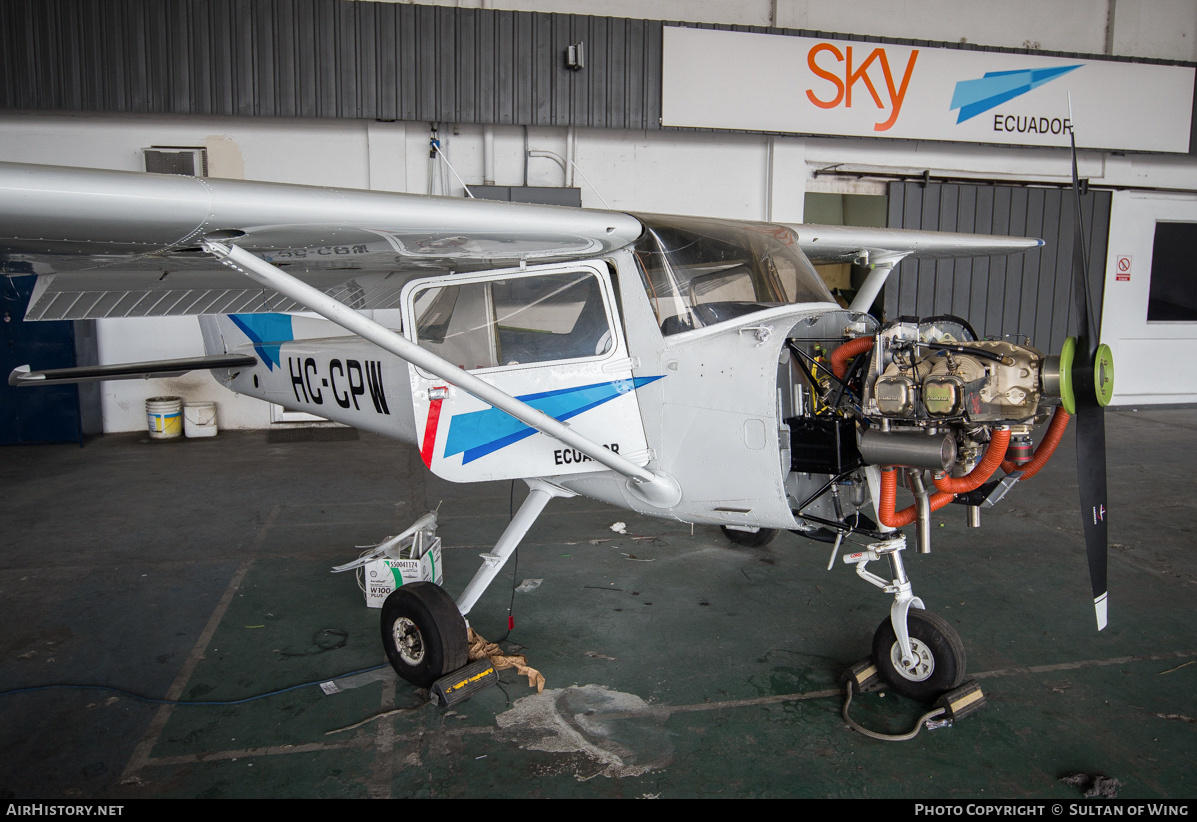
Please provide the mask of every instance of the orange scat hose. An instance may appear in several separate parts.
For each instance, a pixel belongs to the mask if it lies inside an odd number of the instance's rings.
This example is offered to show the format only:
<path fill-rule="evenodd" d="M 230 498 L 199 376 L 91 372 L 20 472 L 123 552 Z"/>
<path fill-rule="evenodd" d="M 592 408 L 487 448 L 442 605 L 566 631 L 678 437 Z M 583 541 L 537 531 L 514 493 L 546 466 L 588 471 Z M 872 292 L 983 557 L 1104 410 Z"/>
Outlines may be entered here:
<path fill-rule="evenodd" d="M 903 527 L 912 523 L 917 519 L 917 503 L 895 513 L 896 499 L 896 468 L 892 466 L 882 467 L 880 499 L 878 508 L 879 518 L 884 525 L 891 528 Z M 930 511 L 934 512 L 951 502 L 955 495 L 951 493 L 938 492 L 929 497 Z"/>
<path fill-rule="evenodd" d="M 1003 461 L 1000 468 L 1008 474 L 1021 470 L 1023 473 L 1021 479 L 1025 480 L 1035 475 L 1049 460 L 1060 441 L 1067 427 L 1071 415 L 1061 406 L 1057 406 L 1055 410 L 1047 432 L 1039 445 L 1036 449 L 1032 459 L 1021 468 L 1012 461 Z"/>
<path fill-rule="evenodd" d="M 846 374 L 849 361 L 855 356 L 871 349 L 874 344 L 874 337 L 859 337 L 843 344 L 836 348 L 831 356 L 831 370 L 838 379 L 843 380 Z"/>
<path fill-rule="evenodd" d="M 960 478 L 943 477 L 933 479 L 938 492 L 930 496 L 928 501 L 931 512 L 937 511 L 951 502 L 958 493 L 965 493 L 976 489 L 996 471 L 1006 452 L 1010 436 L 1008 429 L 994 431 L 985 455 L 969 474 Z M 895 513 L 896 501 L 896 467 L 886 466 L 882 468 L 880 501 L 878 511 L 881 522 L 888 527 L 897 528 L 912 524 L 917 518 L 917 503 Z"/>
<path fill-rule="evenodd" d="M 1011 433 L 1009 429 L 1001 429 L 993 431 L 989 445 L 983 458 L 967 475 L 957 478 L 947 476 L 934 478 L 933 482 L 939 491 L 955 495 L 975 490 L 991 477 L 1001 463 L 1006 453 Z"/>

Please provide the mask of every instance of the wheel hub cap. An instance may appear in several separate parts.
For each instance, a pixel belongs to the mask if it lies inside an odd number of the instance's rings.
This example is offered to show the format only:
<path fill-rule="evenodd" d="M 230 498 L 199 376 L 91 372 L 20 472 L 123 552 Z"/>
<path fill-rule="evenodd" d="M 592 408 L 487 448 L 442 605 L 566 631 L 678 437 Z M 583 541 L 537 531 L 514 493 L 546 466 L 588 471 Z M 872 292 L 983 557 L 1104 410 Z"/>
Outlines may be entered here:
<path fill-rule="evenodd" d="M 896 641 L 891 648 L 891 661 L 894 669 L 907 680 L 919 682 L 926 680 L 933 674 L 935 667 L 934 656 L 928 646 L 918 639 L 911 636 L 910 640 L 912 652 L 914 656 L 914 665 L 910 666 L 903 663 L 901 647 Z"/>
<path fill-rule="evenodd" d="M 410 620 L 401 616 L 394 624 L 393 629 L 394 644 L 402 660 L 408 665 L 415 666 L 420 664 L 424 658 L 425 650 L 421 633 L 415 624 Z"/>

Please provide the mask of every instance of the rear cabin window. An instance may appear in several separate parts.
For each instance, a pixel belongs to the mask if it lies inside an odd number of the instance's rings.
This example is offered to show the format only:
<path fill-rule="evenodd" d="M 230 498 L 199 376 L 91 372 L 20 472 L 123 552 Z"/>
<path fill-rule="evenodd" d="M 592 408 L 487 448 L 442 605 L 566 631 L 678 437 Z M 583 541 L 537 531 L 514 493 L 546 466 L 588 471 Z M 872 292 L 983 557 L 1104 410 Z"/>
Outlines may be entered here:
<path fill-rule="evenodd" d="M 418 345 L 467 370 L 603 356 L 610 351 L 614 344 L 598 278 L 589 272 L 567 272 L 501 279 L 475 283 L 433 285 L 417 292 L 413 300 Z"/>

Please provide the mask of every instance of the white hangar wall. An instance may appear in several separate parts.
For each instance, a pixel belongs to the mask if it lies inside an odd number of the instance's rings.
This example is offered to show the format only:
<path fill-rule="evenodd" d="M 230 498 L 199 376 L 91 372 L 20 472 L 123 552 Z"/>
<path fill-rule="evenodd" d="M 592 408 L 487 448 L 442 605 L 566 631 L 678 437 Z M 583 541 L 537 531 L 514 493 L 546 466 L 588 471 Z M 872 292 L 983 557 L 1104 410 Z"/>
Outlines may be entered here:
<path fill-rule="evenodd" d="M 524 128 L 495 126 L 495 182 L 500 185 L 581 186 L 583 206 L 645 211 L 801 222 L 807 192 L 884 194 L 884 175 L 906 174 L 1056 186 L 1068 181 L 1068 154 L 1061 150 L 850 138 L 809 138 L 730 133 L 532 127 L 526 131 L 529 149 L 573 155 L 593 189 L 579 178 L 571 180 L 551 158 L 524 158 Z M 206 147 L 210 176 L 461 196 L 464 191 L 452 174 L 429 167 L 427 123 L 266 118 L 64 114 L 0 111 L 0 160 L 141 170 L 140 148 L 158 145 Z M 1177 60 L 1197 60 L 1197 7 L 1190 1 L 1060 0 L 1039 20 L 1042 4 L 1011 0 L 996 17 L 984 2 L 862 2 L 848 3 L 751 0 L 738 4 L 684 0 L 544 0 L 497 3 L 463 1 L 458 5 L 816 29 L 1093 53 L 1107 53 Z M 1197 359 L 1197 323 L 1147 323 L 1145 309 L 1155 220 L 1197 221 L 1197 158 L 1185 155 L 1129 155 L 1092 151 L 1081 154 L 1081 174 L 1095 185 L 1114 190 L 1103 335 L 1122 364 L 1116 403 L 1197 402 L 1197 375 L 1186 365 Z M 145 398 L 166 394 L 218 402 L 222 428 L 261 428 L 271 424 L 270 408 L 261 402 L 229 393 L 204 373 L 178 379 L 103 383 L 104 430 L 143 430 Z M 100 320 L 98 334 L 101 363 L 189 356 L 203 352 L 194 318 Z M 470 184 L 483 182 L 483 126 L 442 126 L 438 137 L 457 172 Z M 1134 262 L 1131 278 L 1114 280 L 1115 258 L 1128 255 Z M 815 175 L 835 163 L 856 170 L 860 176 Z"/>
<path fill-rule="evenodd" d="M 855 33 L 865 36 L 970 43 L 987 46 L 1191 61 L 1197 61 L 1197 5 L 1187 0 L 1023 0 L 851 0 L 631 0 L 420 0 L 423 5 L 436 5 L 577 14 Z"/>

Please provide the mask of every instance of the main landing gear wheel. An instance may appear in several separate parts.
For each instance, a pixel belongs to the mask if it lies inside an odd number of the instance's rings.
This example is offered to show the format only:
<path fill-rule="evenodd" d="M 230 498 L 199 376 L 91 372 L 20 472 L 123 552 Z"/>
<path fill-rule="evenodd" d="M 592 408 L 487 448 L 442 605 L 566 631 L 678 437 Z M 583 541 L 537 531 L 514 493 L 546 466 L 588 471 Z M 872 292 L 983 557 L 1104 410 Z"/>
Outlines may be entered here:
<path fill-rule="evenodd" d="M 388 659 L 401 678 L 420 688 L 428 688 L 440 677 L 465 666 L 468 661 L 468 644 L 466 623 L 453 600 L 441 587 L 429 582 L 414 582 L 396 589 L 384 602 L 381 614 L 381 635 Z"/>
<path fill-rule="evenodd" d="M 932 702 L 945 692 L 960 686 L 964 680 L 966 660 L 963 644 L 959 636 L 945 619 L 921 609 L 911 607 L 907 616 L 907 624 L 916 664 L 910 668 L 902 664 L 902 654 L 890 618 L 885 619 L 875 632 L 872 649 L 873 660 L 880 674 L 894 691 L 904 696 L 924 702 Z"/>
<path fill-rule="evenodd" d="M 762 528 L 755 532 L 740 531 L 721 526 L 721 530 L 728 539 L 735 544 L 747 547 L 761 547 L 770 543 L 776 538 L 779 530 Z"/>

